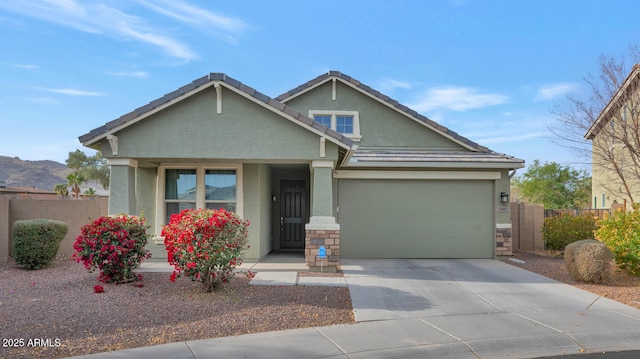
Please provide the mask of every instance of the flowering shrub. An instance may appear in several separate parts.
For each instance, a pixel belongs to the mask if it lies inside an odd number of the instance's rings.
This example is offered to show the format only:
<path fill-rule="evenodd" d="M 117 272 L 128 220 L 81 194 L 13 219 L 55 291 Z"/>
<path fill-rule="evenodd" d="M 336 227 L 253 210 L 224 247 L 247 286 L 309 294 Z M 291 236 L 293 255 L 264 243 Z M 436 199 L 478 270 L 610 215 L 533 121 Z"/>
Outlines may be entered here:
<path fill-rule="evenodd" d="M 210 292 L 233 277 L 233 270 L 236 266 L 241 264 L 244 250 L 248 248 L 247 241 L 247 228 L 250 222 L 241 220 L 236 214 L 222 209 L 218 210 L 204 209 L 190 209 L 171 216 L 170 223 L 163 228 L 162 235 L 165 239 L 165 244 L 168 254 L 168 260 L 175 268 L 170 277 L 171 282 L 182 275 L 203 283 L 206 291 Z"/>
<path fill-rule="evenodd" d="M 617 211 L 612 214 L 599 221 L 599 227 L 595 232 L 595 238 L 605 243 L 613 255 L 616 263 L 620 268 L 636 276 L 640 276 L 640 209 L 636 204 L 633 211 L 628 212 L 624 211 Z"/>
<path fill-rule="evenodd" d="M 82 262 L 89 273 L 99 268 L 100 272 L 99 281 L 104 282 L 127 282 L 141 279 L 141 275 L 137 275 L 132 271 L 143 261 L 152 255 L 144 249 L 147 241 L 146 227 L 144 223 L 144 218 L 121 214 L 116 216 L 103 216 L 92 222 L 85 225 L 81 228 L 81 233 L 77 238 L 74 244 L 75 253 L 73 255 L 77 262 Z"/>

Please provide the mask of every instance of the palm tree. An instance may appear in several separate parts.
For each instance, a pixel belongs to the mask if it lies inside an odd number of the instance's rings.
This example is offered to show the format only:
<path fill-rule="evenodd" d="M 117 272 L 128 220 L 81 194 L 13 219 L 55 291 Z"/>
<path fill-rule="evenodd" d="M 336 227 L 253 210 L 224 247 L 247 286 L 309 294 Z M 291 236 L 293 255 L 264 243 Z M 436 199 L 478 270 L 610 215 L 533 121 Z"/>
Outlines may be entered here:
<path fill-rule="evenodd" d="M 89 189 L 85 190 L 83 194 L 88 197 L 96 197 L 97 195 L 96 191 L 92 188 L 87 188 Z"/>
<path fill-rule="evenodd" d="M 81 174 L 77 172 L 74 172 L 67 176 L 68 184 L 68 185 L 72 187 L 71 190 L 72 193 L 75 198 L 79 198 L 80 194 L 80 185 L 86 181 L 85 177 Z"/>
<path fill-rule="evenodd" d="M 58 195 L 63 196 L 67 196 L 69 195 L 68 190 L 68 184 L 66 183 L 62 183 L 54 186 L 53 189 Z"/>

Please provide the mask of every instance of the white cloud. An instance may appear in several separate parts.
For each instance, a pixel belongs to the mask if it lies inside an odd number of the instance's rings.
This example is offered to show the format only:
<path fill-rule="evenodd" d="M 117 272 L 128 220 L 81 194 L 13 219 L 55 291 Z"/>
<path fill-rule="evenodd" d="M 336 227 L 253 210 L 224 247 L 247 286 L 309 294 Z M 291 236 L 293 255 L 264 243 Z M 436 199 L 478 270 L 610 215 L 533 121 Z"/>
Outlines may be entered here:
<path fill-rule="evenodd" d="M 40 69 L 40 67 L 36 65 L 28 64 L 8 64 L 11 66 L 18 68 L 30 70 L 35 70 Z"/>
<path fill-rule="evenodd" d="M 472 109 L 483 108 L 489 106 L 504 104 L 509 100 L 507 96 L 495 93 L 480 93 L 477 89 L 466 87 L 461 87 L 450 86 L 446 87 L 439 87 L 430 89 L 421 95 L 414 104 L 408 106 L 419 112 L 423 112 L 430 111 L 437 108 L 444 108 L 456 111 L 464 111 Z"/>
<path fill-rule="evenodd" d="M 209 10 L 195 6 L 183 1 L 173 0 L 157 0 L 153 3 L 144 0 L 140 0 L 139 3 L 156 12 L 163 15 L 174 19 L 206 33 L 211 31 L 218 32 L 222 31 L 222 36 L 226 41 L 235 42 L 236 37 L 240 35 L 247 27 L 246 23 L 239 19 L 225 16 Z"/>
<path fill-rule="evenodd" d="M 87 91 L 70 88 L 42 88 L 42 90 L 54 93 L 67 95 L 74 96 L 102 96 L 105 94 L 104 93 L 92 91 Z"/>
<path fill-rule="evenodd" d="M 379 88 L 383 91 L 391 91 L 395 89 L 405 89 L 407 90 L 412 88 L 412 86 L 409 82 L 401 81 L 393 79 L 384 79 L 378 84 L 378 88 Z"/>
<path fill-rule="evenodd" d="M 149 77 L 149 73 L 144 71 L 117 71 L 115 72 L 109 72 L 107 73 L 114 76 L 123 77 L 130 77 L 141 78 L 145 78 Z"/>
<path fill-rule="evenodd" d="M 579 88 L 579 85 L 575 83 L 558 83 L 539 88 L 536 96 L 536 100 L 541 101 L 548 100 L 567 94 L 576 90 Z"/>
<path fill-rule="evenodd" d="M 532 132 L 534 133 L 529 133 L 517 135 L 512 134 L 504 134 L 496 136 L 495 134 L 491 137 L 477 138 L 479 143 L 490 145 L 490 144 L 505 143 L 517 142 L 530 139 L 537 138 L 543 138 L 549 134 L 546 132 Z"/>
<path fill-rule="evenodd" d="M 162 28 L 152 26 L 146 19 L 125 13 L 113 7 L 91 1 L 76 2 L 75 0 L 23 0 L 19 1 L 8 1 L 0 2 L 0 8 L 16 13 L 90 33 L 101 34 L 107 36 L 138 41 L 159 47 L 170 56 L 188 61 L 198 58 L 197 54 L 179 40 L 165 34 Z"/>

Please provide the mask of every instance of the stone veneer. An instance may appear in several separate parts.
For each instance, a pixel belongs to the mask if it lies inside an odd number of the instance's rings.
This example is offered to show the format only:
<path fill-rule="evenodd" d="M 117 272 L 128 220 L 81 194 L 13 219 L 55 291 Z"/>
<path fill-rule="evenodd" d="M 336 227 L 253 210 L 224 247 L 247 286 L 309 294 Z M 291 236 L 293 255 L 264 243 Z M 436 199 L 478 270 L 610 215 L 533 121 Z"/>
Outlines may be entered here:
<path fill-rule="evenodd" d="M 513 255 L 512 248 L 512 228 L 496 228 L 496 256 L 509 256 Z"/>
<path fill-rule="evenodd" d="M 320 269 L 322 265 L 327 271 L 336 271 L 339 266 L 339 240 L 340 230 L 318 229 L 307 229 L 305 239 L 305 264 L 312 270 Z M 322 259 L 318 258 L 318 253 L 320 246 L 325 246 L 327 258 Z"/>

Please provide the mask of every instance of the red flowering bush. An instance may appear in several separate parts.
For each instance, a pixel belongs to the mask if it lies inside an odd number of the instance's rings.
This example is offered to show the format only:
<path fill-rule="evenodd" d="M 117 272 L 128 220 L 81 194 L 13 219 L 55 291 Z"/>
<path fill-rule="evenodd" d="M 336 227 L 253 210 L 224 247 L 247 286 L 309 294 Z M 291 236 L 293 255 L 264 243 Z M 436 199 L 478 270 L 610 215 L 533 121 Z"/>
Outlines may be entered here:
<path fill-rule="evenodd" d="M 98 279 L 102 282 L 113 282 L 117 283 L 134 281 L 140 279 L 133 271 L 144 260 L 152 256 L 145 248 L 147 241 L 146 227 L 144 223 L 144 218 L 122 214 L 114 216 L 103 216 L 92 222 L 85 225 L 81 228 L 81 233 L 76 239 L 74 246 L 75 252 L 72 257 L 78 262 L 82 262 L 89 273 L 99 268 L 100 274 Z"/>
<path fill-rule="evenodd" d="M 182 275 L 203 283 L 206 291 L 211 292 L 221 284 L 230 280 L 234 275 L 233 270 L 236 266 L 241 264 L 245 249 L 250 248 L 247 244 L 247 229 L 250 222 L 242 220 L 237 214 L 222 209 L 218 210 L 204 209 L 190 209 L 171 216 L 170 223 L 163 228 L 162 235 L 165 239 L 165 244 L 168 254 L 168 260 L 175 268 L 170 277 L 171 282 Z"/>

